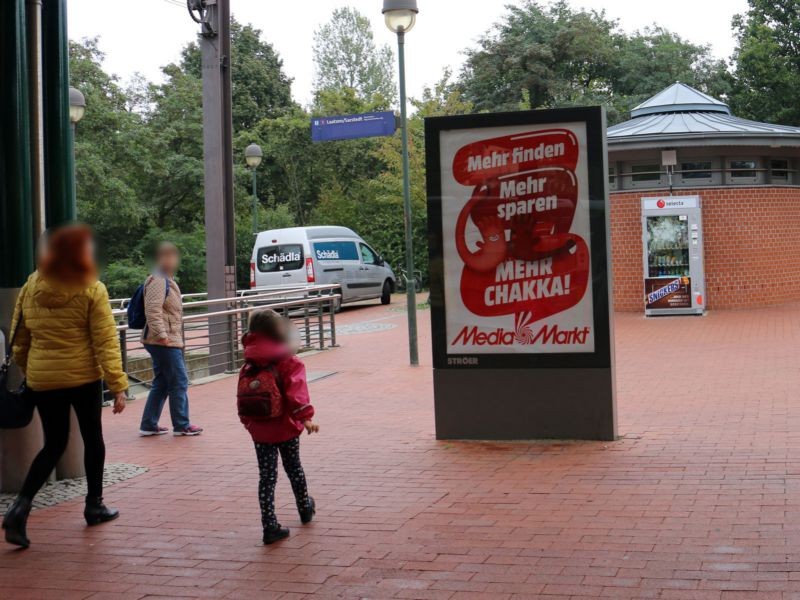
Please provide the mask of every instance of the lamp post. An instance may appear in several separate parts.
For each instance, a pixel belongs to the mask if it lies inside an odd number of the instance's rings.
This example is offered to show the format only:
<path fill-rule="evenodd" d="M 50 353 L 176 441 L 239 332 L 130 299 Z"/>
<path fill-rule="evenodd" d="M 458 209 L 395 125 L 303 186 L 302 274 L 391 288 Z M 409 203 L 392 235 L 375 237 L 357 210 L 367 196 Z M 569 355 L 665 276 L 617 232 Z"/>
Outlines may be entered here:
<path fill-rule="evenodd" d="M 75 163 L 75 149 L 76 127 L 78 122 L 84 117 L 86 108 L 86 101 L 82 92 L 74 87 L 69 87 L 69 114 L 71 125 L 73 160 L 73 167 L 77 171 Z M 77 177 L 75 173 L 73 176 L 73 192 L 72 196 L 73 207 L 72 214 L 77 216 Z"/>
<path fill-rule="evenodd" d="M 414 267 L 412 218 L 408 144 L 407 107 L 405 73 L 405 34 L 413 28 L 418 13 L 417 0 L 384 0 L 383 13 L 388 29 L 397 35 L 398 43 L 399 79 L 401 122 L 404 212 L 406 268 L 408 281 L 406 286 L 409 340 L 410 365 L 415 366 L 419 364 L 418 353 L 416 307 L 416 283 Z"/>
<path fill-rule="evenodd" d="M 252 173 L 253 216 L 253 234 L 257 235 L 259 231 L 258 214 L 257 179 L 257 174 L 256 169 L 261 164 L 263 155 L 261 147 L 254 143 L 248 146 L 245 150 L 245 156 L 246 162 Z"/>

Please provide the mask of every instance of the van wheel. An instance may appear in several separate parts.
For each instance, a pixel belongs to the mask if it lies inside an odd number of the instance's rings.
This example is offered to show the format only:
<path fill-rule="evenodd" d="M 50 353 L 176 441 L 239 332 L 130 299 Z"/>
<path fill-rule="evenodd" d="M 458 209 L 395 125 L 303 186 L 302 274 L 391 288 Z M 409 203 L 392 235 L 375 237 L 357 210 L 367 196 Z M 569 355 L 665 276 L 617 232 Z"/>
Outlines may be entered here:
<path fill-rule="evenodd" d="M 391 300 L 391 294 L 392 292 L 390 280 L 386 280 L 383 285 L 382 294 L 380 298 L 382 305 L 386 305 L 390 304 Z"/>

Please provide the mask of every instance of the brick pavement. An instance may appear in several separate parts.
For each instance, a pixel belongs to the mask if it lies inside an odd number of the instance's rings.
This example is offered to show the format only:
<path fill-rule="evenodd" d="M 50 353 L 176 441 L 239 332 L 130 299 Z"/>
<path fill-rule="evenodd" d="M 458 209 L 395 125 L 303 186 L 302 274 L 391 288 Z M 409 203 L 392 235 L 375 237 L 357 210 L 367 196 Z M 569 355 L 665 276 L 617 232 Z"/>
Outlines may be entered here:
<path fill-rule="evenodd" d="M 249 441 L 235 419 L 231 378 L 192 389 L 192 415 L 208 432 L 199 438 L 139 438 L 134 434 L 143 403 L 136 402 L 120 417 L 105 416 L 110 461 L 146 465 L 150 472 L 107 489 L 107 500 L 123 511 L 118 522 L 87 530 L 82 524 L 78 500 L 35 512 L 29 526 L 33 546 L 25 552 L 0 548 L 0 598 L 113 599 L 164 598 L 259 598 L 288 600 L 335 598 L 478 600 L 649 598 L 689 600 L 800 599 L 800 410 L 797 342 L 800 325 L 800 305 L 740 312 L 713 312 L 706 317 L 647 320 L 631 313 L 616 316 L 621 441 L 613 443 L 443 443 L 434 440 L 427 312 L 420 312 L 423 368 L 406 367 L 404 314 L 382 307 L 345 310 L 339 322 L 353 325 L 367 321 L 397 325 L 393 329 L 341 336 L 342 348 L 308 357 L 309 370 L 339 372 L 310 385 L 322 429 L 319 437 L 303 438 L 304 462 L 319 509 L 315 523 L 303 528 L 292 511 L 289 487 L 282 479 L 278 493 L 279 516 L 294 534 L 284 544 L 260 546 L 255 460 Z"/>

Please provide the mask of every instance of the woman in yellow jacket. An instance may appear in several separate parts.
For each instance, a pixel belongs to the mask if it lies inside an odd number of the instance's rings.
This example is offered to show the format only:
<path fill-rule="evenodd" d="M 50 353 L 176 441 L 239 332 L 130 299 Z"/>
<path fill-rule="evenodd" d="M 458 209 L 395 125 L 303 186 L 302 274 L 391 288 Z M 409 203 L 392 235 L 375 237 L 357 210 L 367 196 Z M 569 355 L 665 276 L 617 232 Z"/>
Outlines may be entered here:
<path fill-rule="evenodd" d="M 40 416 L 46 443 L 34 460 L 18 497 L 3 519 L 6 541 L 27 548 L 26 523 L 33 498 L 48 478 L 66 448 L 70 431 L 70 407 L 74 408 L 85 447 L 84 457 L 88 488 L 84 515 L 88 525 L 94 525 L 115 519 L 120 513 L 103 505 L 102 494 L 105 448 L 101 427 L 102 379 L 115 395 L 114 414 L 124 411 L 128 382 L 122 364 L 118 337 L 105 286 L 97 280 L 91 230 L 83 226 L 70 226 L 54 231 L 36 272 L 29 279 L 21 291 L 16 306 L 12 328 L 19 323 L 13 350 L 15 362 L 26 376 L 27 384 Z"/>

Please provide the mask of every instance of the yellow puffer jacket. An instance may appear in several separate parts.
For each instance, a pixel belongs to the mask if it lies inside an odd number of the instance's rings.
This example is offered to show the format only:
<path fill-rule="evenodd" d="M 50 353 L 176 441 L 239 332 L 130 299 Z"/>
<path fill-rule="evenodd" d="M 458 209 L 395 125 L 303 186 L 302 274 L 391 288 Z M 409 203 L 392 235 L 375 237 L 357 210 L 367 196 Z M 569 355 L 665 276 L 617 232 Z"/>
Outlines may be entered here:
<path fill-rule="evenodd" d="M 22 314 L 22 320 L 14 345 L 14 360 L 25 373 L 29 388 L 38 391 L 77 387 L 104 378 L 112 393 L 128 389 L 127 375 L 123 372 L 118 334 L 110 307 L 108 293 L 103 283 L 96 282 L 85 288 L 67 286 L 46 280 L 36 272 L 29 277 L 18 298 L 13 321 L 14 325 Z"/>

